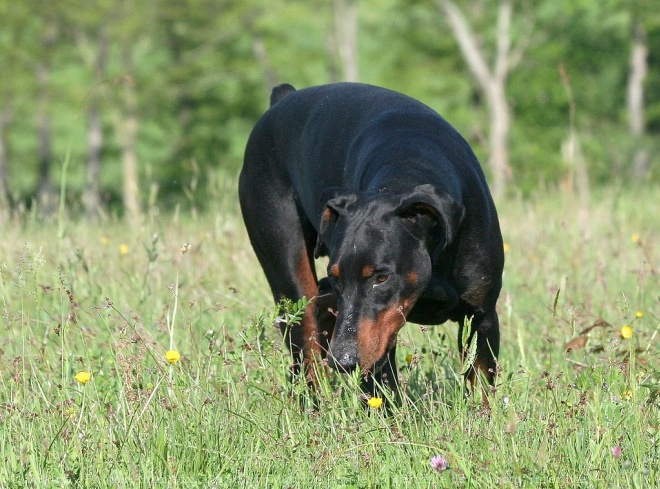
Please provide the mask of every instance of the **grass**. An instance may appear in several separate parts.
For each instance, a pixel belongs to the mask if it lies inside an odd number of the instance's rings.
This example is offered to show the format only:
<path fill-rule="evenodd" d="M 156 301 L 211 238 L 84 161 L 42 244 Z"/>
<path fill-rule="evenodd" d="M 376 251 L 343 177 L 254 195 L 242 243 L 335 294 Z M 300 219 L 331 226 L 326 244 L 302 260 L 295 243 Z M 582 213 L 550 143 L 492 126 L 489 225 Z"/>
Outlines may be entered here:
<path fill-rule="evenodd" d="M 151 213 L 138 231 L 120 221 L 43 223 L 28 215 L 5 224 L 0 244 L 1 283 L 0 376 L 0 487 L 402 487 L 651 487 L 658 484 L 660 451 L 660 294 L 660 221 L 657 216 L 660 188 L 646 188 L 634 192 L 611 189 L 597 193 L 591 206 L 577 210 L 575 199 L 563 194 L 544 194 L 525 200 L 508 200 L 499 206 L 507 250 L 507 264 L 499 306 L 502 328 L 501 370 L 489 417 L 476 399 L 463 399 L 454 323 L 428 328 L 407 324 L 400 338 L 398 352 L 405 392 L 403 405 L 390 416 L 362 405 L 352 377 L 332 376 L 324 386 L 318 410 L 307 409 L 304 384 L 287 382 L 289 358 L 273 322 L 275 315 L 267 286 L 248 243 L 231 190 L 219 201 L 217 214 L 182 216 Z M 447 470 L 434 471 L 429 460 L 440 454 L 448 463 Z M 166 350 L 180 351 L 181 359 L 172 365 L 164 359 Z M 74 379 L 79 372 L 91 372 L 91 379 L 83 384 Z M 632 327 L 632 338 L 620 336 L 624 325 Z"/>

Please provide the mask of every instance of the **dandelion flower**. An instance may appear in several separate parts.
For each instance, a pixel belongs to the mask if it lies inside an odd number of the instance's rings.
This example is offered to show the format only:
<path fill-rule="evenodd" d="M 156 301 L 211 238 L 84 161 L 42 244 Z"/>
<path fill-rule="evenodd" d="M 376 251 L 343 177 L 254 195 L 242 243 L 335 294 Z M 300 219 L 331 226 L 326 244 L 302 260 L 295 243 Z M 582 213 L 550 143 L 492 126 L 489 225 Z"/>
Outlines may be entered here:
<path fill-rule="evenodd" d="M 622 449 L 619 445 L 611 447 L 611 452 L 613 456 L 618 458 L 619 457 L 622 455 Z"/>
<path fill-rule="evenodd" d="M 180 360 L 181 356 L 179 352 L 175 350 L 170 350 L 165 353 L 165 358 L 170 364 L 174 364 L 178 362 Z"/>
<path fill-rule="evenodd" d="M 639 234 L 635 233 L 634 232 L 631 236 L 631 241 L 635 244 L 640 244 L 641 242 L 641 238 Z"/>
<path fill-rule="evenodd" d="M 75 380 L 81 384 L 86 384 L 91 378 L 91 373 L 86 371 L 79 371 L 74 377 Z"/>
<path fill-rule="evenodd" d="M 642 318 L 644 315 L 643 311 L 637 311 L 635 315 L 637 319 L 638 318 Z"/>
<path fill-rule="evenodd" d="M 430 460 L 430 464 L 433 469 L 437 471 L 443 471 L 447 469 L 448 467 L 448 462 L 444 457 L 440 455 L 435 455 L 437 456 L 433 456 Z"/>
<path fill-rule="evenodd" d="M 120 254 L 125 255 L 127 255 L 129 252 L 129 246 L 124 243 L 123 243 L 119 245 L 119 250 Z"/>
<path fill-rule="evenodd" d="M 407 354 L 405 358 L 406 361 L 409 366 L 412 363 L 413 359 L 413 355 L 411 354 Z"/>
<path fill-rule="evenodd" d="M 630 325 L 626 325 L 621 328 L 620 333 L 623 339 L 630 339 L 633 335 L 633 329 Z"/>
<path fill-rule="evenodd" d="M 503 245 L 503 249 L 504 253 L 506 253 L 510 252 L 511 248 L 510 244 L 508 243 L 504 243 Z"/>
<path fill-rule="evenodd" d="M 371 397 L 367 402 L 367 403 L 371 408 L 376 409 L 380 408 L 383 402 L 383 399 L 379 397 Z"/>

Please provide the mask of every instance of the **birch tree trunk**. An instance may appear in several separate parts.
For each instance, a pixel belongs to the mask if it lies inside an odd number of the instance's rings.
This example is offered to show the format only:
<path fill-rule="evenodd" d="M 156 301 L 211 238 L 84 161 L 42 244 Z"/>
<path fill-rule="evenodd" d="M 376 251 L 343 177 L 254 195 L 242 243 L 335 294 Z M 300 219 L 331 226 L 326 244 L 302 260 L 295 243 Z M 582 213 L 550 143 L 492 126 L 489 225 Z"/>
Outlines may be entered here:
<path fill-rule="evenodd" d="M 471 29 L 465 16 L 452 0 L 437 0 L 438 6 L 445 16 L 468 66 L 485 98 L 490 115 L 490 125 L 488 138 L 489 146 L 489 164 L 493 176 L 492 191 L 494 196 L 499 197 L 503 194 L 512 175 L 509 163 L 509 151 L 508 140 L 510 128 L 510 111 L 506 96 L 506 83 L 509 72 L 518 62 L 522 54 L 520 50 L 512 51 L 510 32 L 513 12 L 511 0 L 500 0 L 498 9 L 496 51 L 493 66 L 489 67 L 484 53 L 479 47 L 477 38 Z"/>
<path fill-rule="evenodd" d="M 648 70 L 648 44 L 646 32 L 640 22 L 636 20 L 633 25 L 633 42 L 630 60 L 630 70 L 627 88 L 627 100 L 629 120 L 629 129 L 633 142 L 636 147 L 633 158 L 632 171 L 633 179 L 640 180 L 648 176 L 650 157 L 648 150 L 643 145 L 643 136 L 645 131 L 644 110 L 644 83 Z"/>
<path fill-rule="evenodd" d="M 43 50 L 43 55 L 35 67 L 38 90 L 37 97 L 37 107 L 36 120 L 38 144 L 38 166 L 37 201 L 41 207 L 42 212 L 47 216 L 54 211 L 56 204 L 51 179 L 52 151 L 52 127 L 49 109 L 51 102 L 51 60 L 53 48 L 58 37 L 58 24 L 51 20 L 45 26 L 41 36 L 40 43 Z"/>
<path fill-rule="evenodd" d="M 88 129 L 87 138 L 88 142 L 86 183 L 83 195 L 83 203 L 86 215 L 91 218 L 98 215 L 100 208 L 100 191 L 99 182 L 101 170 L 101 154 L 103 143 L 103 137 L 99 87 L 102 85 L 106 65 L 108 41 L 106 37 L 102 32 L 99 36 L 96 58 L 94 65 L 96 84 L 90 96 L 90 104 L 88 110 Z"/>
<path fill-rule="evenodd" d="M 562 155 L 569 169 L 565 184 L 565 190 L 571 193 L 577 192 L 580 205 L 579 214 L 582 221 L 586 222 L 587 216 L 586 212 L 590 201 L 590 187 L 587 166 L 582 152 L 576 124 L 576 106 L 569 77 L 563 64 L 559 64 L 559 71 L 560 79 L 565 90 L 569 105 L 569 132 L 568 137 L 562 144 Z"/>
<path fill-rule="evenodd" d="M 11 112 L 8 110 L 4 111 L 0 111 L 0 219 L 8 218 L 10 209 L 9 188 L 8 165 L 8 154 L 6 140 L 6 130 L 10 123 L 12 118 Z"/>
<path fill-rule="evenodd" d="M 334 50 L 339 57 L 342 81 L 355 82 L 359 81 L 358 46 L 358 9 L 357 0 L 333 0 L 334 26 L 334 32 L 333 36 Z"/>
<path fill-rule="evenodd" d="M 37 68 L 38 96 L 36 121 L 38 144 L 38 180 L 36 193 L 37 197 L 37 201 L 45 215 L 49 215 L 53 210 L 55 205 L 51 179 L 52 147 L 52 128 L 50 116 L 48 113 L 48 109 L 50 102 L 50 89 L 49 85 L 50 77 L 50 67 L 44 62 L 40 62 Z"/>
<path fill-rule="evenodd" d="M 139 175 L 136 148 L 138 128 L 137 107 L 137 93 L 134 80 L 132 76 L 133 71 L 130 56 L 130 49 L 126 44 L 122 50 L 122 62 L 125 74 L 123 78 L 121 94 L 123 110 L 115 122 L 121 150 L 122 170 L 123 183 L 122 192 L 124 211 L 132 226 L 137 224 L 141 215 L 141 208 L 139 202 Z"/>

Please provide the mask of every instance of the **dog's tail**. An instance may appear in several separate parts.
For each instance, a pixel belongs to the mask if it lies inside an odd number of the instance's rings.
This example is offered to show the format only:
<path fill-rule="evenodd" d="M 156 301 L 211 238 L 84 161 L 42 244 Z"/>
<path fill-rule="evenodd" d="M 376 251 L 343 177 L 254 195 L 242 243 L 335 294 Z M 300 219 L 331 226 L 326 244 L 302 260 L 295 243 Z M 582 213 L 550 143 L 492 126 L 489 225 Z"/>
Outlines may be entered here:
<path fill-rule="evenodd" d="M 270 106 L 272 106 L 283 99 L 290 94 L 297 90 L 290 84 L 285 83 L 277 86 L 273 88 L 270 99 Z"/>

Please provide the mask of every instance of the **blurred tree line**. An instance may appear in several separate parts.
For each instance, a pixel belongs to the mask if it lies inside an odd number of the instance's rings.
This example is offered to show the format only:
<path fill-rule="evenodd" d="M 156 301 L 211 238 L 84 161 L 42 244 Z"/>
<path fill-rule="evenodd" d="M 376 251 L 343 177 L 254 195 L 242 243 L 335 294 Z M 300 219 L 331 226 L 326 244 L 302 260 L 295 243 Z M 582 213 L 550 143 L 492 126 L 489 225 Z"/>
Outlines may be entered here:
<path fill-rule="evenodd" d="M 529 191 L 541 187 L 556 187 L 583 193 L 596 184 L 659 181 L 658 158 L 660 123 L 660 10 L 654 0 L 283 0 L 59 0 L 55 2 L 0 0 L 0 62 L 4 69 L 0 81 L 0 210 L 32 206 L 46 213 L 55 206 L 62 186 L 71 209 L 93 215 L 111 210 L 137 217 L 149 204 L 204 206 L 209 196 L 237 173 L 248 131 L 266 107 L 271 86 L 287 81 L 297 88 L 347 79 L 385 86 L 419 98 L 445 116 L 473 145 L 497 194 Z"/>

